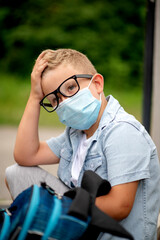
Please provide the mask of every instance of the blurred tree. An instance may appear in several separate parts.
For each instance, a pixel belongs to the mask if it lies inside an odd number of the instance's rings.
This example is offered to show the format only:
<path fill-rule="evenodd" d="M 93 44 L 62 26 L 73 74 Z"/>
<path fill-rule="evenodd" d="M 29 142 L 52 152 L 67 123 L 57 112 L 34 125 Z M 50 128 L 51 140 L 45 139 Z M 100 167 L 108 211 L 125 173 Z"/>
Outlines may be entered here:
<path fill-rule="evenodd" d="M 54 49 L 61 48 L 72 48 L 81 51 L 89 57 L 96 67 L 98 71 L 104 75 L 108 84 L 118 88 L 131 87 L 137 86 L 142 83 L 143 60 L 144 31 L 145 19 L 145 0 L 124 1 L 108 0 L 63 0 L 59 1 L 51 0 L 40 0 L 30 1 L 32 0 L 19 1 L 6 0 L 0 3 L 0 27 L 1 31 L 0 40 L 1 47 L 0 60 L 1 69 L 14 73 L 25 75 L 29 74 L 36 58 L 41 51 L 48 48 Z"/>

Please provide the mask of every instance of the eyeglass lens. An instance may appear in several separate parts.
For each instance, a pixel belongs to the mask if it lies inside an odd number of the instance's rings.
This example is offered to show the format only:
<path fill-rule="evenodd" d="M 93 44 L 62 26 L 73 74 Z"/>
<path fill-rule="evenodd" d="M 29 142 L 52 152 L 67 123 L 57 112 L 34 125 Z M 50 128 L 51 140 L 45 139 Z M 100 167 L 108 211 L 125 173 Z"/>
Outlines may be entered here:
<path fill-rule="evenodd" d="M 59 88 L 59 91 L 62 95 L 66 97 L 70 97 L 77 93 L 79 89 L 79 87 L 76 80 L 73 78 L 66 80 Z M 43 104 L 45 108 L 49 111 L 53 111 L 58 105 L 58 98 L 57 100 L 58 95 L 58 93 L 56 98 L 56 95 L 53 93 L 50 94 L 43 99 Z"/>

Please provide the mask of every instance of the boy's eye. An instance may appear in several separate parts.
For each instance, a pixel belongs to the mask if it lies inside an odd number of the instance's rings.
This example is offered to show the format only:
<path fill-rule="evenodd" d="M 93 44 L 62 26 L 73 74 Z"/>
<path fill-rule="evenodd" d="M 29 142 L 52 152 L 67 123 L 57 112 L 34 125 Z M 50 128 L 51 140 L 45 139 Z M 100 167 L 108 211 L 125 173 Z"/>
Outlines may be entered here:
<path fill-rule="evenodd" d="M 53 97 L 51 101 L 52 106 L 53 105 L 57 105 L 57 101 L 56 97 Z"/>
<path fill-rule="evenodd" d="M 54 104 L 57 102 L 56 98 L 53 98 L 51 102 Z"/>
<path fill-rule="evenodd" d="M 67 81 L 62 85 L 60 90 L 62 94 L 64 94 L 66 96 L 71 96 L 75 94 L 78 90 L 78 86 L 75 80 L 74 79 L 70 79 Z"/>
<path fill-rule="evenodd" d="M 73 85 L 68 86 L 68 91 L 73 91 L 75 88 L 76 87 L 75 84 L 71 84 Z"/>
<path fill-rule="evenodd" d="M 52 94 L 48 96 L 47 99 L 50 104 L 54 107 L 57 105 L 57 99 L 55 95 L 53 94 Z"/>

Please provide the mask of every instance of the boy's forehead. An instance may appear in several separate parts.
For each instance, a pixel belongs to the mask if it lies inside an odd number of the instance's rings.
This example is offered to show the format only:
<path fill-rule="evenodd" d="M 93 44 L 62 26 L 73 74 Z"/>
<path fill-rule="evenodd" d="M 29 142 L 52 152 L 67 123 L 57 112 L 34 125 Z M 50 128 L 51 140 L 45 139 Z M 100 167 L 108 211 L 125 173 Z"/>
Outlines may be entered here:
<path fill-rule="evenodd" d="M 71 65 L 62 64 L 57 67 L 53 69 L 50 69 L 46 72 L 48 72 L 47 77 L 49 77 L 49 75 L 56 79 L 57 78 L 64 80 L 69 77 L 78 73 L 78 68 L 76 71 L 76 68 L 75 68 Z"/>
<path fill-rule="evenodd" d="M 50 69 L 46 70 L 45 74 L 43 75 L 42 82 L 42 88 L 46 88 L 47 87 L 52 88 L 52 91 L 54 91 L 63 81 L 72 76 L 77 74 L 81 74 L 80 70 L 79 70 L 75 68 L 71 65 L 67 64 L 62 64 L 64 65 L 59 65 L 58 67 L 54 69 Z"/>

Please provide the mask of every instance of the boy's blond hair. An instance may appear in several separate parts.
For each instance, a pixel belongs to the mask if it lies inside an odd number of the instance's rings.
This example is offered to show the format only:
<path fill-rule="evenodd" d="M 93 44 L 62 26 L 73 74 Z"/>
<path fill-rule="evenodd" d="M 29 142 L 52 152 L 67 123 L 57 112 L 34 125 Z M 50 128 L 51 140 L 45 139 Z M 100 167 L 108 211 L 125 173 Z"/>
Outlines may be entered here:
<path fill-rule="evenodd" d="M 81 73 L 87 74 L 91 74 L 93 75 L 97 73 L 96 69 L 95 68 L 89 59 L 83 54 L 78 51 L 71 49 L 64 49 L 52 50 L 48 49 L 44 51 L 45 53 L 44 57 L 42 57 L 48 61 L 48 66 L 45 70 L 44 72 L 46 72 L 48 70 L 54 69 L 60 65 L 63 64 L 69 64 L 73 66 L 75 68 L 81 71 Z"/>

